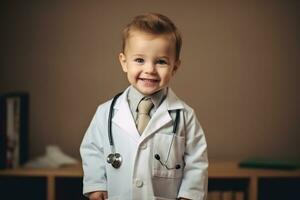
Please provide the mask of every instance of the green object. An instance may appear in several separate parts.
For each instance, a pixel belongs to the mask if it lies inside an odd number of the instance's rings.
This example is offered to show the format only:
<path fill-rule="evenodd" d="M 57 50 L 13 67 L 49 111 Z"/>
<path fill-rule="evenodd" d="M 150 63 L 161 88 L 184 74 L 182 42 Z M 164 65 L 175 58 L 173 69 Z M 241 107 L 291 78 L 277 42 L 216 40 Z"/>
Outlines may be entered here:
<path fill-rule="evenodd" d="M 300 160 L 296 161 L 288 160 L 279 160 L 261 159 L 246 159 L 248 160 L 241 161 L 239 164 L 240 167 L 245 168 L 259 168 L 272 169 L 289 170 L 293 170 L 300 169 Z"/>

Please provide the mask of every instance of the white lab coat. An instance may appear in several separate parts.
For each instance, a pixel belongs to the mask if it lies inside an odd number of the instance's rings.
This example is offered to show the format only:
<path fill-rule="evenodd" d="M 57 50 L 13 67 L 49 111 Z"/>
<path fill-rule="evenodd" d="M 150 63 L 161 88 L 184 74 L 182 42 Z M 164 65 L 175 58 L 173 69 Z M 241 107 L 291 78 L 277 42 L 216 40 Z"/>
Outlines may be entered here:
<path fill-rule="evenodd" d="M 175 199 L 178 197 L 183 197 L 191 199 L 206 199 L 208 172 L 207 147 L 205 137 L 201 127 L 192 108 L 191 108 L 183 102 L 169 89 L 166 99 L 162 103 L 153 115 L 141 137 L 138 132 L 127 101 L 128 87 L 119 98 L 114 106 L 114 113 L 112 121 L 112 133 L 116 152 L 121 154 L 123 161 L 120 168 L 116 169 L 106 162 L 106 158 L 111 152 L 108 136 L 108 117 L 111 100 L 99 106 L 83 139 L 80 149 L 83 165 L 84 174 L 83 185 L 83 193 L 86 194 L 92 191 L 103 190 L 107 190 L 109 200 L 115 200 L 119 199 L 126 200 L 160 200 Z M 172 130 L 176 113 L 174 111 L 180 108 L 180 116 L 178 129 L 171 148 L 170 146 L 173 135 Z M 154 154 L 159 154 L 162 162 L 166 162 L 167 154 L 170 149 L 170 155 L 167 164 L 168 168 L 172 168 L 179 164 L 182 168 L 169 170 L 162 166 L 159 161 L 154 158 Z"/>

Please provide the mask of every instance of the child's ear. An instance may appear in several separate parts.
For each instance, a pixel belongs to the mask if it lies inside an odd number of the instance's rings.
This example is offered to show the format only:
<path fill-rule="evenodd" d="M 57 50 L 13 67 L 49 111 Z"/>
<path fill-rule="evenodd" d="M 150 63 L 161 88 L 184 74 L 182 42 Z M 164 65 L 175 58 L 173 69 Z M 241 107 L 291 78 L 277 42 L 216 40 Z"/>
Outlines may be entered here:
<path fill-rule="evenodd" d="M 180 66 L 181 64 L 181 60 L 179 59 L 175 62 L 174 67 L 172 74 L 172 75 L 176 75 L 175 74 Z"/>
<path fill-rule="evenodd" d="M 124 53 L 120 53 L 119 56 L 119 60 L 121 65 L 124 72 L 127 72 L 127 64 L 126 57 Z"/>

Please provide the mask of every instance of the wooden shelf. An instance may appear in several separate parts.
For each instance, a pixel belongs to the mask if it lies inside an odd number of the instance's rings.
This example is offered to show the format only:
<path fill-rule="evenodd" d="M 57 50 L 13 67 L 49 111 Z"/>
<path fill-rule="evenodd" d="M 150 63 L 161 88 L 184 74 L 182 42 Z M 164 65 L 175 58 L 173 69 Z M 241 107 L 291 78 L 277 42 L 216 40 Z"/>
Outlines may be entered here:
<path fill-rule="evenodd" d="M 212 161 L 210 162 L 209 171 L 209 177 L 210 179 L 215 178 L 228 179 L 241 178 L 245 178 L 249 180 L 248 195 L 247 199 L 252 200 L 257 200 L 258 198 L 258 182 L 260 178 L 279 178 L 300 177 L 300 170 L 278 170 L 262 169 L 244 168 L 240 168 L 237 161 Z"/>
<path fill-rule="evenodd" d="M 210 162 L 209 171 L 209 177 L 211 178 L 215 177 L 216 178 L 220 178 L 225 177 L 223 178 L 238 177 L 249 177 L 247 178 L 256 177 L 299 177 L 300 175 L 300 169 L 298 170 L 276 170 L 264 169 L 244 168 L 240 168 L 237 161 L 212 161 Z"/>
<path fill-rule="evenodd" d="M 55 178 L 62 177 L 82 177 L 83 173 L 81 165 L 75 165 L 77 166 L 73 166 L 58 168 L 51 169 L 43 168 L 38 169 L 32 168 L 28 168 L 8 169 L 0 170 L 0 176 L 12 176 L 33 177 L 45 177 L 47 180 L 47 200 L 55 200 L 55 192 L 56 194 L 55 187 L 55 182 L 56 182 Z"/>
<path fill-rule="evenodd" d="M 68 177 L 80 177 L 83 175 L 82 168 L 80 165 L 75 165 L 77 166 L 71 166 L 59 168 L 26 168 L 8 169 L 0 170 L 0 175 L 3 176 L 32 176 L 46 176 Z"/>
<path fill-rule="evenodd" d="M 209 167 L 209 179 L 240 179 L 245 178 L 249 180 L 249 186 L 248 191 L 249 195 L 247 199 L 252 200 L 257 200 L 258 192 L 258 180 L 265 177 L 269 178 L 288 177 L 300 177 L 300 170 L 286 171 L 288 170 L 276 170 L 258 169 L 238 168 L 238 162 L 234 161 L 211 161 Z M 11 169 L 0 170 L 0 176 L 10 176 L 33 177 L 45 177 L 47 181 L 47 200 L 55 200 L 55 186 L 56 178 L 72 177 L 79 178 L 83 177 L 83 173 L 81 165 L 72 166 L 55 169 L 31 169 L 27 168 Z"/>

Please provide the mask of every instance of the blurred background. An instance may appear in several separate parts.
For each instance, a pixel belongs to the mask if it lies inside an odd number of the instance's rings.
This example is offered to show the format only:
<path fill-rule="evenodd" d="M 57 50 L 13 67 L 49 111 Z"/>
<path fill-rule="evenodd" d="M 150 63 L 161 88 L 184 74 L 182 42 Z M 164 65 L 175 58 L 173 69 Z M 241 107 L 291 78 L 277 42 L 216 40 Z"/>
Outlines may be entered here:
<path fill-rule="evenodd" d="M 300 158 L 300 116 L 299 96 L 300 8 L 299 1 L 290 0 L 286 1 L 185 1 L 173 0 L 129 1 L 104 1 L 11 1 L 1 4 L 0 13 L 1 17 L 0 92 L 21 91 L 28 91 L 30 95 L 30 158 L 44 154 L 46 144 L 56 144 L 67 154 L 79 159 L 79 145 L 98 105 L 110 99 L 114 95 L 129 85 L 118 61 L 121 45 L 121 32 L 124 27 L 134 16 L 146 12 L 159 12 L 171 18 L 180 30 L 183 37 L 183 44 L 181 58 L 183 64 L 170 85 L 176 94 L 194 108 L 206 134 L 209 159 L 234 160 L 256 157 L 295 159 Z"/>

